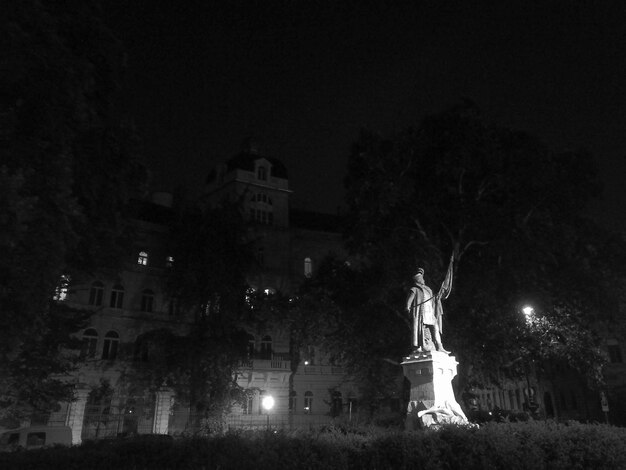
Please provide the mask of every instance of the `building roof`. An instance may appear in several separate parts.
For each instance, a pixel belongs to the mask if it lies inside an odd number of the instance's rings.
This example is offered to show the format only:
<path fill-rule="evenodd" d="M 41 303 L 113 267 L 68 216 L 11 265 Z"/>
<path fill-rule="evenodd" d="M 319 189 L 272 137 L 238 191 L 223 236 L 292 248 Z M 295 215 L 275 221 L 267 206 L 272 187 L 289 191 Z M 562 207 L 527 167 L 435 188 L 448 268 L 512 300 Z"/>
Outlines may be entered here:
<path fill-rule="evenodd" d="M 255 171 L 255 162 L 260 159 L 265 159 L 270 162 L 272 166 L 271 171 L 271 176 L 284 179 L 288 179 L 288 173 L 284 164 L 278 159 L 261 155 L 255 152 L 245 151 L 229 159 L 226 163 L 228 172 L 238 169 L 253 172 Z"/>

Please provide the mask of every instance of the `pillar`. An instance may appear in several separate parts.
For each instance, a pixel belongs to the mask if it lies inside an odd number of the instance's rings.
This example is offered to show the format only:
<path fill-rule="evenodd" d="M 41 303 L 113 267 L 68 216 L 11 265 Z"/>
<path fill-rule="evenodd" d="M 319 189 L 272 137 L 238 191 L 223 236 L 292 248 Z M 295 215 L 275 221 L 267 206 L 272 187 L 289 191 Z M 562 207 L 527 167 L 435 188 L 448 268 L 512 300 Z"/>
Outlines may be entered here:
<path fill-rule="evenodd" d="M 174 391 L 168 388 L 164 387 L 156 392 L 155 412 L 152 432 L 155 434 L 167 434 L 168 432 L 169 418 L 172 405 L 172 399 L 174 395 Z"/>
<path fill-rule="evenodd" d="M 74 396 L 74 401 L 69 403 L 66 421 L 66 425 L 70 427 L 72 431 L 72 444 L 79 444 L 83 441 L 81 437 L 84 419 L 84 414 L 88 396 L 91 390 L 86 387 L 80 386 L 75 389 Z"/>

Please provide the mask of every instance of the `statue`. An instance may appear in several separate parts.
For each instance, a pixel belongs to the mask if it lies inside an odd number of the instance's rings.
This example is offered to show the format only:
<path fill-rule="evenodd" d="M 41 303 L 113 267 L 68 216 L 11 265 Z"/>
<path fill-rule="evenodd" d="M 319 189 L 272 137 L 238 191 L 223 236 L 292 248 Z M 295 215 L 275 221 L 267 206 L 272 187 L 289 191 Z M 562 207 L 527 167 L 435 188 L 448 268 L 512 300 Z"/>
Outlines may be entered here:
<path fill-rule="evenodd" d="M 452 258 L 446 276 L 446 277 L 438 294 L 433 294 L 432 290 L 425 284 L 423 276 L 424 272 L 424 268 L 418 268 L 417 273 L 414 277 L 414 285 L 411 289 L 407 300 L 406 309 L 412 315 L 413 323 L 413 342 L 414 352 L 423 352 L 425 348 L 424 331 L 426 326 L 429 329 L 431 337 L 437 351 L 443 352 L 449 354 L 443 347 L 441 338 L 443 310 L 441 302 L 441 298 L 447 298 L 452 284 Z"/>

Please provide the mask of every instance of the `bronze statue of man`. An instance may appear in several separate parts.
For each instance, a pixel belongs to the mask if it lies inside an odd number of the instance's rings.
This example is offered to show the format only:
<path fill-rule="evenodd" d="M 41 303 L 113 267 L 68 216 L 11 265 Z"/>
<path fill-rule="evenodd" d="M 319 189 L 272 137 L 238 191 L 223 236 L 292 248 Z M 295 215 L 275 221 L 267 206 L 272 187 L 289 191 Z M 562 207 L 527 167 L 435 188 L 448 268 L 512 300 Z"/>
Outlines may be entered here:
<path fill-rule="evenodd" d="M 433 294 L 431 288 L 426 285 L 423 278 L 424 272 L 424 268 L 418 268 L 417 273 L 414 277 L 414 285 L 411 289 L 408 297 L 406 307 L 408 312 L 412 315 L 413 321 L 413 344 L 415 352 L 420 352 L 425 349 L 424 332 L 426 326 L 430 330 L 431 338 L 438 352 L 450 353 L 443 348 L 441 337 L 441 332 L 443 311 L 439 295 Z"/>

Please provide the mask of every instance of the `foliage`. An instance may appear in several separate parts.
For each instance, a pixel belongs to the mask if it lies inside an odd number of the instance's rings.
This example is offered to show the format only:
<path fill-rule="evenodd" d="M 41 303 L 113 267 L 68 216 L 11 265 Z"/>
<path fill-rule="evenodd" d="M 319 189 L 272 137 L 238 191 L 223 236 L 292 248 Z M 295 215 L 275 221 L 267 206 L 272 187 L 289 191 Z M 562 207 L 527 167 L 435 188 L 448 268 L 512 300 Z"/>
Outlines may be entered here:
<path fill-rule="evenodd" d="M 3 254 L 0 258 L 0 359 L 3 390 L 20 388 L 20 383 L 39 383 L 52 385 L 41 389 L 37 396 L 19 393 L 3 403 L 3 411 L 28 413 L 48 401 L 70 398 L 70 388 L 46 377 L 67 371 L 68 362 L 53 360 L 60 345 L 66 343 L 65 337 L 51 338 L 58 316 L 52 304 L 54 294 L 62 275 L 77 279 L 95 266 L 116 266 L 127 238 L 121 222 L 124 202 L 132 193 L 142 188 L 143 169 L 136 158 L 136 146 L 132 130 L 122 125 L 115 112 L 113 96 L 122 56 L 120 46 L 100 20 L 98 12 L 91 2 L 74 1 L 60 2 L 10 0 L 1 21 L 3 72 L 0 79 L 0 229 L 0 249 Z M 37 346 L 44 338 L 45 348 Z"/>
<path fill-rule="evenodd" d="M 236 370 L 246 354 L 247 335 L 241 324 L 247 310 L 245 296 L 247 287 L 245 276 L 250 258 L 247 247 L 245 227 L 237 204 L 226 204 L 212 209 L 198 205 L 184 207 L 171 227 L 170 252 L 175 260 L 168 275 L 167 288 L 169 295 L 179 303 L 179 316 L 185 321 L 181 331 L 173 331 L 169 329 L 153 330 L 143 335 L 138 342 L 139 353 L 138 361 L 127 376 L 127 380 L 148 383 L 154 388 L 169 386 L 175 388 L 179 402 L 189 403 L 195 416 L 202 416 L 207 420 L 217 423 L 235 401 L 243 401 L 243 392 L 236 382 Z"/>
<path fill-rule="evenodd" d="M 350 157 L 346 181 L 349 223 L 347 235 L 351 250 L 378 274 L 375 287 L 388 307 L 380 310 L 379 322 L 391 313 L 404 318 L 405 289 L 418 265 L 426 269 L 426 281 L 435 291 L 442 281 L 450 252 L 455 258 L 455 283 L 451 297 L 444 303 L 444 344 L 459 357 L 461 364 L 469 364 L 484 377 L 520 357 L 520 337 L 525 336 L 527 357 L 538 360 L 559 357 L 595 381 L 602 358 L 593 329 L 617 309 L 617 299 L 611 290 L 611 280 L 624 269 L 616 260 L 623 257 L 625 247 L 582 214 L 587 202 L 599 191 L 592 156 L 585 152 L 554 153 L 525 133 L 485 124 L 473 105 L 467 103 L 443 113 L 428 117 L 419 125 L 387 140 L 364 130 Z M 520 311 L 524 303 L 532 303 L 543 322 L 529 335 Z M 392 343 L 402 342 L 409 349 L 406 335 Z M 611 257 L 609 247 L 619 255 Z"/>
<path fill-rule="evenodd" d="M 0 464 L 4 468 L 94 468 L 136 468 L 279 469 L 286 468 L 333 469 L 492 469 L 509 468 L 513 470 L 538 469 L 613 469 L 626 467 L 626 433 L 624 429 L 600 425 L 583 425 L 578 423 L 556 424 L 530 421 L 526 423 L 490 424 L 477 429 L 450 426 L 437 431 L 425 431 L 410 433 L 391 432 L 372 429 L 336 428 L 286 433 L 250 433 L 234 432 L 206 439 L 171 440 L 161 436 L 147 436 L 136 439 L 92 443 L 70 448 L 63 447 L 0 455 Z"/>

